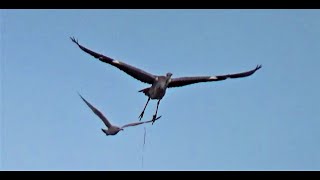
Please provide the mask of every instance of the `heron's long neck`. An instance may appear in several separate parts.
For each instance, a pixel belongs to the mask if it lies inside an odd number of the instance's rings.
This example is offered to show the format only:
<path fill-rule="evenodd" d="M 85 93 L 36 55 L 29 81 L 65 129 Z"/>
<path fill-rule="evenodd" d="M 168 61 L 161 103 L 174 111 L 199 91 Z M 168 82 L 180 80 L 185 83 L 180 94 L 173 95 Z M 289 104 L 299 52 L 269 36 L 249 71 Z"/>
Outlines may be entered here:
<path fill-rule="evenodd" d="M 166 82 L 166 88 L 168 86 L 171 80 L 171 77 L 167 77 Z"/>

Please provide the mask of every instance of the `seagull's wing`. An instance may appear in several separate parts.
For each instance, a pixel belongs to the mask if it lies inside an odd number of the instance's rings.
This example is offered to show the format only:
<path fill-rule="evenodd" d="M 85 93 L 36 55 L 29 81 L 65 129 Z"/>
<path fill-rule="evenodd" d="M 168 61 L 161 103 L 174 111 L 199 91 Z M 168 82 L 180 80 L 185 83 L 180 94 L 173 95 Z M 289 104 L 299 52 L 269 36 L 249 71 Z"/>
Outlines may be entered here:
<path fill-rule="evenodd" d="M 107 63 L 123 71 L 134 78 L 142 82 L 150 84 L 154 84 L 153 83 L 156 78 L 156 76 L 140 69 L 132 66 L 123 62 L 116 60 L 106 56 L 93 51 L 79 44 L 77 40 L 75 38 L 71 37 L 72 42 L 73 42 L 78 45 L 80 49 L 103 62 Z"/>
<path fill-rule="evenodd" d="M 122 128 L 126 128 L 127 127 L 140 125 L 145 123 L 149 123 L 153 121 L 151 120 L 147 121 L 137 122 L 127 124 L 121 127 Z M 162 117 L 160 115 L 159 117 L 155 119 L 155 121 L 159 119 L 160 118 Z"/>
<path fill-rule="evenodd" d="M 248 71 L 239 73 L 223 75 L 215 76 L 202 76 L 188 77 L 172 78 L 168 86 L 169 88 L 172 87 L 177 87 L 184 86 L 196 83 L 205 82 L 218 81 L 225 80 L 228 78 L 241 78 L 249 76 L 256 72 L 256 71 L 262 67 L 261 65 L 257 65 L 255 69 Z"/>
<path fill-rule="evenodd" d="M 112 126 L 106 117 L 97 109 L 87 101 L 78 93 L 79 95 L 82 99 L 89 107 L 104 123 L 109 129 L 111 126 Z"/>

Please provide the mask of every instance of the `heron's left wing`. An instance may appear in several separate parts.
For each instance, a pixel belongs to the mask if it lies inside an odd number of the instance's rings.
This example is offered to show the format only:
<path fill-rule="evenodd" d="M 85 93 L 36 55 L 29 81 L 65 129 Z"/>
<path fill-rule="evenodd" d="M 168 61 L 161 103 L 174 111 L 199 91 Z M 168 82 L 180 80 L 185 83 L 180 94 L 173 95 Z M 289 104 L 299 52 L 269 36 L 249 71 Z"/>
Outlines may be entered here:
<path fill-rule="evenodd" d="M 261 68 L 261 65 L 257 65 L 255 69 L 248 71 L 239 73 L 223 75 L 213 76 L 200 76 L 188 77 L 172 78 L 168 86 L 169 88 L 173 87 L 177 87 L 184 86 L 197 83 L 204 82 L 218 81 L 225 80 L 229 78 L 241 78 L 249 76 L 256 72 L 257 70 Z"/>

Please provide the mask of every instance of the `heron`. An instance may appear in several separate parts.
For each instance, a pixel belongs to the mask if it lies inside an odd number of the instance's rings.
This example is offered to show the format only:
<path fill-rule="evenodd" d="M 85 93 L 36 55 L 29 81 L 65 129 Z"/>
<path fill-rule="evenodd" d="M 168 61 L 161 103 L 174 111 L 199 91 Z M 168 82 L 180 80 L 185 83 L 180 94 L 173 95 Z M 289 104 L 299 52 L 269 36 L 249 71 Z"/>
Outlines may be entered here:
<path fill-rule="evenodd" d="M 118 134 L 118 132 L 122 131 L 127 127 L 140 125 L 146 123 L 154 122 L 154 120 L 144 121 L 135 122 L 124 125 L 120 127 L 116 126 L 111 124 L 109 120 L 104 116 L 102 112 L 101 112 L 96 108 L 92 105 L 84 98 L 78 93 L 78 94 L 81 98 L 94 113 L 95 114 L 101 119 L 108 129 L 101 129 L 103 133 L 104 133 L 108 136 L 109 135 L 114 135 Z M 157 120 L 162 117 L 160 115 L 159 117 L 155 119 Z"/>
<path fill-rule="evenodd" d="M 78 39 L 77 41 L 74 37 L 70 37 L 73 42 L 83 51 L 98 59 L 102 62 L 109 64 L 119 69 L 134 78 L 144 83 L 151 84 L 151 86 L 138 91 L 144 93 L 148 98 L 148 99 L 140 115 L 139 114 L 140 122 L 143 117 L 146 108 L 151 98 L 153 100 L 158 100 L 155 113 L 153 116 L 153 120 L 155 120 L 156 119 L 160 102 L 165 95 L 167 88 L 180 87 L 197 83 L 206 82 L 219 81 L 228 79 L 239 78 L 250 76 L 256 72 L 256 71 L 262 67 L 262 65 L 258 65 L 253 69 L 248 71 L 237 73 L 221 75 L 205 76 L 196 76 L 182 77 L 172 78 L 172 73 L 168 72 L 165 76 L 161 75 L 155 75 L 133 66 L 121 61 L 112 58 L 96 52 L 85 47 L 79 44 Z"/>

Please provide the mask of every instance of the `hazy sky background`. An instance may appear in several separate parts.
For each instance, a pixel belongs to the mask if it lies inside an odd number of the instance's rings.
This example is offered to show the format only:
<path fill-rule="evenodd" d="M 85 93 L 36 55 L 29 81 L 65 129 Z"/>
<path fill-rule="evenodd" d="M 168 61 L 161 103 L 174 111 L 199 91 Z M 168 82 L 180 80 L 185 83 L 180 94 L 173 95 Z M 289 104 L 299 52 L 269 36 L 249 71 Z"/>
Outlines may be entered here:
<path fill-rule="evenodd" d="M 320 110 L 319 106 L 320 24 L 320 10 L 315 10 L 1 10 L 1 170 L 8 170 L 320 170 Z M 120 60 L 154 74 L 163 75 L 168 72 L 172 72 L 174 77 L 200 75 L 216 75 L 241 72 L 253 69 L 258 64 L 263 64 L 262 68 L 250 77 L 216 82 L 196 84 L 179 88 L 170 88 L 161 103 L 158 114 L 163 117 L 153 125 L 150 124 L 129 128 L 115 136 L 106 136 L 99 130 L 105 126 L 78 97 L 77 91 L 106 115 L 113 124 L 120 125 L 136 121 L 147 100 L 147 96 L 137 91 L 149 86 L 134 79 L 110 65 L 100 62 L 82 51 L 70 40 L 69 36 L 75 36 L 81 44 L 91 49 Z M 151 119 L 158 101 L 150 101 L 143 120 Z M 143 143 L 144 126 L 147 130 L 145 149 L 142 149 Z M 142 155 L 144 160 L 142 167 Z"/>

